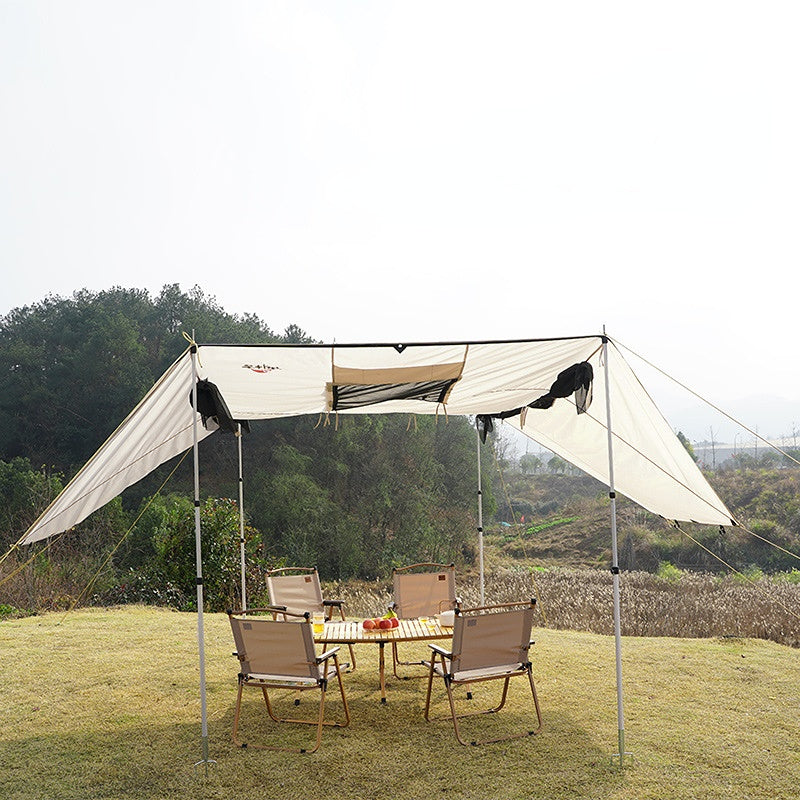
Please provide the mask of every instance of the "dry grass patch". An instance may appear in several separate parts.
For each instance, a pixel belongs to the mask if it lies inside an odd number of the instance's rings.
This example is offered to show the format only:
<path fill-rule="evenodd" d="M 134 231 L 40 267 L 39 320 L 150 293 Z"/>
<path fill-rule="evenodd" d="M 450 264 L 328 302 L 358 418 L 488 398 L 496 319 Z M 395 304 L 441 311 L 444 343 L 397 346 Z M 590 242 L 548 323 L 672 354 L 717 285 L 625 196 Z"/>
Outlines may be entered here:
<path fill-rule="evenodd" d="M 315 755 L 291 756 L 235 748 L 230 741 L 237 666 L 226 616 L 206 615 L 206 638 L 210 757 L 216 760 L 207 777 L 192 765 L 201 757 L 195 615 L 154 609 L 128 608 L 11 620 L 0 624 L 0 796 L 12 800 L 35 798 L 67 800 L 193 798 L 289 798 L 351 795 L 361 798 L 426 797 L 445 794 L 456 798 L 671 798 L 794 798 L 800 779 L 800 668 L 796 651 L 765 641 L 627 638 L 624 643 L 628 746 L 637 756 L 634 767 L 620 771 L 608 760 L 616 745 L 616 714 L 612 639 L 603 635 L 546 629 L 535 631 L 534 668 L 546 725 L 542 735 L 482 748 L 461 748 L 447 722 L 424 723 L 424 682 L 390 680 L 387 705 L 381 706 L 377 680 L 377 646 L 361 646 L 358 671 L 345 676 L 353 721 L 349 729 L 325 731 L 321 749 Z M 530 701 L 521 686 L 514 688 L 507 710 L 478 722 L 484 728 L 528 725 Z M 246 721 L 254 735 L 273 736 L 260 712 L 257 692 L 246 701 Z M 438 692 L 437 709 L 444 713 L 444 693 Z"/>

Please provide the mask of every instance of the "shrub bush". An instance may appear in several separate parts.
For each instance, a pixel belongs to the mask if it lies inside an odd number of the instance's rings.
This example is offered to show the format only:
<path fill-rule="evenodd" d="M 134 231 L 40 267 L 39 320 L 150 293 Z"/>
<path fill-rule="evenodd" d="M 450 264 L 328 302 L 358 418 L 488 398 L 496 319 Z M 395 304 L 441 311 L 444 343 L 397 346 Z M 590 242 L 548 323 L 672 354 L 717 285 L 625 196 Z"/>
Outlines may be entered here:
<path fill-rule="evenodd" d="M 678 583 L 683 576 L 683 572 L 668 561 L 661 561 L 657 571 L 657 577 L 669 583 Z"/>

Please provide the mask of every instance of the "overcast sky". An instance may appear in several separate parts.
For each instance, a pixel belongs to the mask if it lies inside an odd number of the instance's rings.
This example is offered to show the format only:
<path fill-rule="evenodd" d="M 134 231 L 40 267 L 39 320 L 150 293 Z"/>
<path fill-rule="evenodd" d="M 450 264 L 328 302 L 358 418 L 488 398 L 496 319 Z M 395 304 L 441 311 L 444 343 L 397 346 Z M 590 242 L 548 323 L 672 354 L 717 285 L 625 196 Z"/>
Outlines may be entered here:
<path fill-rule="evenodd" d="M 800 4 L 793 2 L 449 2 L 273 2 L 0 0 L 0 260 L 3 277 L 0 313 L 82 288 L 143 287 L 156 294 L 164 284 L 199 285 L 231 313 L 255 312 L 278 332 L 293 322 L 321 341 L 414 341 L 542 337 L 607 332 L 725 410 L 745 409 L 745 398 L 765 393 L 787 401 L 787 417 L 775 425 L 754 406 L 744 423 L 774 436 L 800 417 L 800 373 L 796 335 L 800 202 Z M 665 396 L 666 413 L 680 415 L 680 402 Z"/>

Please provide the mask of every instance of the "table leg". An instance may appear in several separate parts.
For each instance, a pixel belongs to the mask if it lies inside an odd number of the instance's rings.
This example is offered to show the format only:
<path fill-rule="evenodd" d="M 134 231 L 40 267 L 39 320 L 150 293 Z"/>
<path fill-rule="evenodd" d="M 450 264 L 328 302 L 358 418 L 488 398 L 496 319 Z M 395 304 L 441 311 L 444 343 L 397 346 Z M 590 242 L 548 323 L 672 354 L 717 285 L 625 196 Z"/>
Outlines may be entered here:
<path fill-rule="evenodd" d="M 385 661 L 384 654 L 385 642 L 380 640 L 379 645 L 379 670 L 381 694 L 381 703 L 386 704 L 385 672 Z"/>

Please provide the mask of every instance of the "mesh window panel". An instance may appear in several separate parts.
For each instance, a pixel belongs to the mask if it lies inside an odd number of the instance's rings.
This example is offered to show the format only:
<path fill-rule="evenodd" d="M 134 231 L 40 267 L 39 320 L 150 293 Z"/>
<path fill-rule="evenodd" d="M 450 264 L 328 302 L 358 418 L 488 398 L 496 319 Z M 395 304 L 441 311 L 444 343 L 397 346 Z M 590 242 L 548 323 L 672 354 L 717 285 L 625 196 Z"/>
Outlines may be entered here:
<path fill-rule="evenodd" d="M 409 383 L 364 385 L 348 384 L 332 385 L 332 410 L 339 410 L 355 408 L 398 399 L 416 399 L 429 402 L 440 403 L 444 401 L 451 386 L 455 383 L 457 379 L 417 382 Z"/>

